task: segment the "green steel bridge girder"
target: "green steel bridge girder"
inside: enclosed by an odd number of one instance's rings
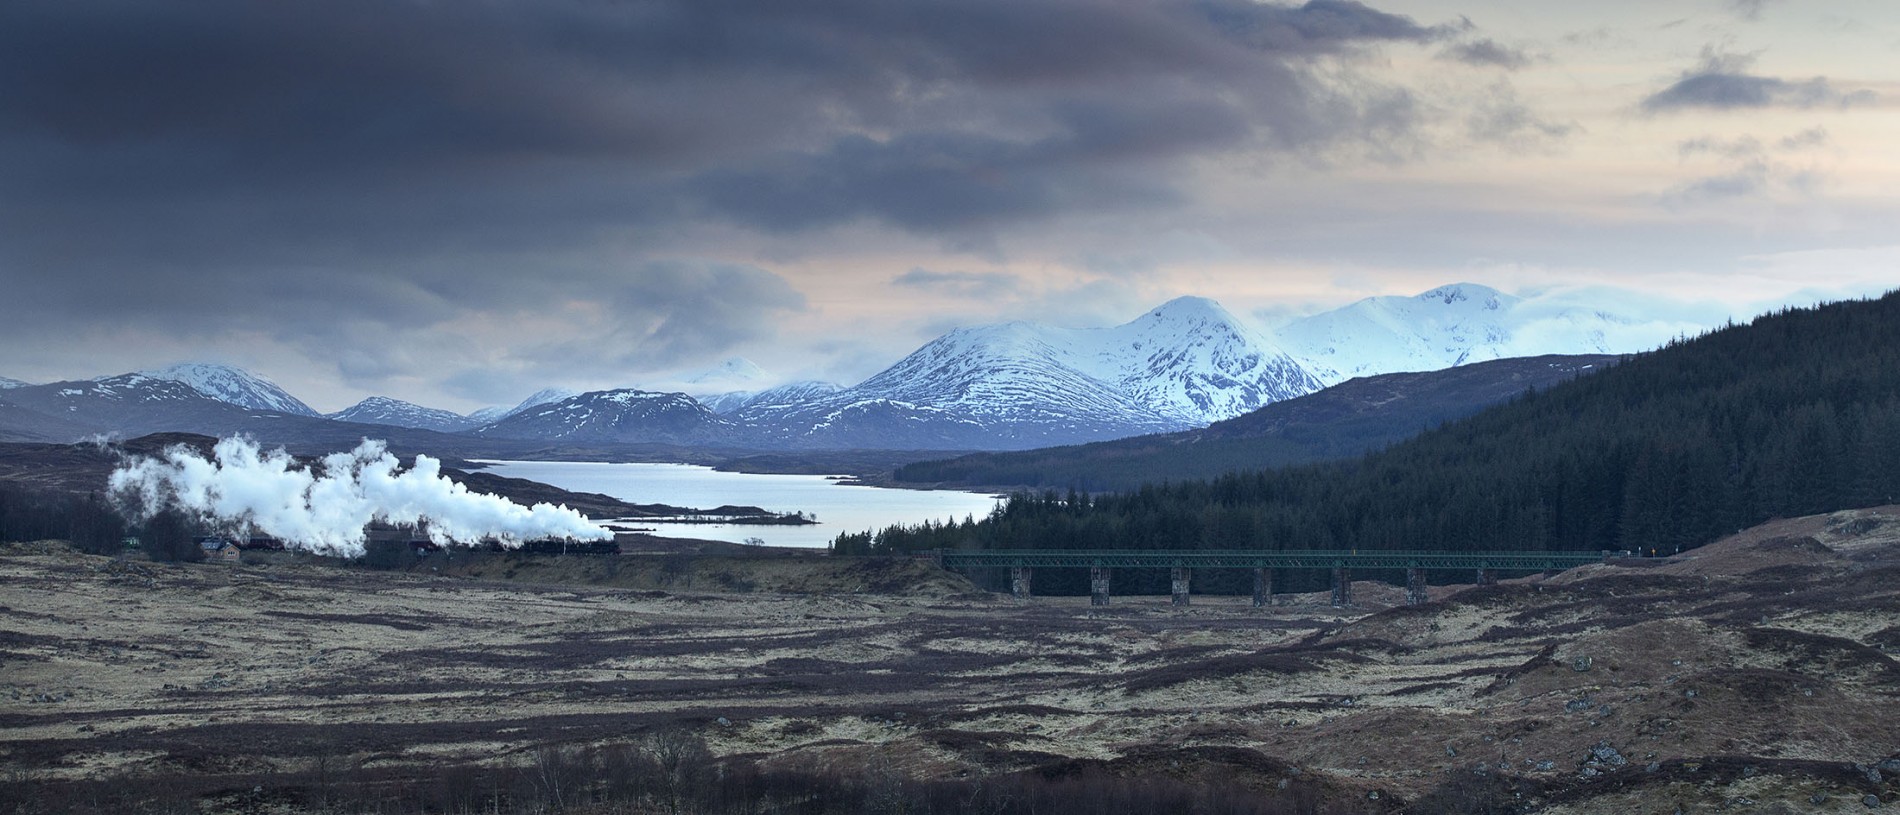
[[[1485,552],[1313,550],[1256,551],[1238,550],[1163,551],[1135,550],[986,550],[982,551],[941,551],[935,555],[946,568],[994,567],[1117,568],[1315,568],[1468,570],[1479,569],[1550,571],[1606,561],[1623,553],[1601,552]]]

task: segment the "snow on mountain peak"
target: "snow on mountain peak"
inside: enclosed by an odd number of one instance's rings
[[[1414,296],[1373,297],[1281,326],[1274,336],[1329,386],[1356,377],[1401,372],[1426,371],[1497,359],[1556,353],[1630,353],[1654,348],[1647,332],[1629,328],[1635,321],[1599,307],[1574,305],[1552,298],[1522,298],[1469,282],[1437,287]]]
[[[484,425],[504,418],[511,413],[512,408],[501,406],[490,406],[476,410],[466,415],[472,425]]]
[[[1146,321],[1234,321],[1233,316],[1215,300],[1198,296],[1181,296],[1168,301],[1152,309],[1133,322],[1140,323]]]
[[[467,415],[468,425],[473,426],[484,426],[495,423],[538,406],[554,403],[579,395],[579,391],[558,387],[548,387],[531,394],[513,407],[493,406],[479,409]]]
[[[140,371],[139,375],[186,384],[209,398],[250,409],[274,411],[317,418],[318,413],[267,378],[236,367],[204,363],[180,363],[158,370]]]
[[[538,391],[530,395],[508,411],[505,415],[513,415],[538,406],[559,402],[581,394],[573,389],[558,387],[549,387]]]
[[[588,441],[679,441],[723,437],[732,427],[687,394],[654,392],[629,389],[582,392],[558,401],[532,406],[477,430],[477,434],[508,438],[531,438]]]
[[[1120,327],[1069,330],[1025,321],[958,329],[942,336],[839,398],[880,398],[922,407],[951,409],[964,414],[1026,421],[1170,428],[1199,426],[1318,389],[1318,382],[1268,340],[1244,326],[1216,302],[1200,297],[1175,298]]]
[[[1507,303],[1513,304],[1520,299],[1483,285],[1470,283],[1457,283],[1435,288],[1417,295],[1413,299],[1425,303],[1436,303],[1441,305],[1450,306],[1465,302],[1474,303],[1480,310],[1495,311],[1506,307]]]
[[[23,387],[28,387],[31,383],[5,377],[0,377],[0,390]]]
[[[473,420],[450,411],[425,407],[401,400],[373,395],[345,410],[325,415],[329,419],[368,424],[377,424],[445,432],[455,432],[471,426]]]

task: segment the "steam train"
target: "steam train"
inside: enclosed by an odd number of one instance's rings
[[[552,539],[526,541],[517,551],[528,554],[547,555],[580,555],[603,556],[618,555],[620,551],[617,542],[613,540],[597,541],[569,541]]]

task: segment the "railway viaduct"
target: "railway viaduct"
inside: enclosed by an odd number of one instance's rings
[[[1195,569],[1252,569],[1254,607],[1270,605],[1274,597],[1273,574],[1275,569],[1329,569],[1332,574],[1332,605],[1351,606],[1351,573],[1353,569],[1404,569],[1406,576],[1406,598],[1409,605],[1426,602],[1426,570],[1474,571],[1480,584],[1494,583],[1498,571],[1554,571],[1629,556],[1625,553],[1599,552],[1487,552],[1316,550],[1255,551],[1247,550],[1159,551],[1131,550],[940,550],[922,554],[944,567],[957,570],[984,567],[1009,567],[1013,596],[1028,599],[1033,568],[1089,568],[1092,605],[1109,605],[1110,570],[1117,568],[1170,568],[1173,603],[1176,607],[1189,605],[1191,575]]]

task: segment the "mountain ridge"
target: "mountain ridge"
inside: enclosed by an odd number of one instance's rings
[[[375,424],[445,432],[456,432],[470,428],[477,423],[473,418],[445,410],[430,408],[390,397],[371,396],[344,410],[324,415],[327,419],[365,424]]]
[[[376,395],[327,417],[336,420],[501,438],[565,442],[586,438],[614,443],[701,444],[769,450],[910,449],[925,450],[1023,450],[1201,428],[1365,374],[1440,368],[1483,361],[1536,342],[1615,350],[1615,326],[1633,324],[1606,309],[1527,307],[1527,300],[1474,284],[1450,284],[1408,297],[1370,298],[1263,333],[1241,321],[1211,298],[1188,296],[1170,300],[1123,324],[1097,328],[1065,328],[1024,321],[962,327],[943,334],[854,386],[800,381],[754,392],[732,391],[661,404],[629,395],[675,391],[622,388],[619,402],[558,387],[544,388],[510,408],[485,408],[467,416]],[[317,413],[265,377],[225,365],[183,363],[138,376],[181,384],[233,408],[315,418]],[[757,379],[759,367],[735,356],[698,378],[708,384]],[[125,413],[121,407],[96,411],[107,431],[162,430]],[[187,429],[243,423],[254,419],[205,414]],[[54,416],[78,412],[78,404],[21,405]],[[561,411],[537,411],[582,397],[587,406]],[[532,411],[536,419],[510,421]],[[54,429],[39,421],[37,433]]]
[[[1787,309],[1630,357],[1604,371],[1530,393],[1356,459],[1155,484],[1132,493],[1070,496],[1020,494],[986,521],[840,538],[852,553],[887,553],[914,548],[1012,548],[1043,540],[1060,547],[1155,549],[1385,549],[1675,552],[1769,520],[1877,506],[1900,494],[1900,294],[1898,290],[1879,298]]]
[[[1511,295],[1480,284],[1458,283],[1436,287],[1416,295],[1371,297],[1279,326],[1272,334],[1328,386],[1359,376],[1441,369],[1496,359],[1521,358],[1551,354],[1621,354],[1650,350],[1671,338],[1641,331],[1641,321],[1602,308],[1557,305]],[[1641,338],[1621,339],[1622,333],[1640,334]]]
[[[212,399],[248,409],[273,411],[307,417],[319,417],[319,413],[266,377],[232,366],[207,363],[179,363],[161,369],[138,372],[146,376],[183,383]]]
[[[898,484],[1001,491],[1020,489],[1077,489],[1087,492],[1133,489],[1145,483],[1215,477],[1231,471],[1265,469],[1356,456],[1507,400],[1532,389],[1540,389],[1616,364],[1621,357],[1604,355],[1552,356],[1498,360],[1428,372],[1408,372],[1361,377],[1197,429],[1037,450],[975,453],[952,459],[914,462],[894,469],[891,480]]]

